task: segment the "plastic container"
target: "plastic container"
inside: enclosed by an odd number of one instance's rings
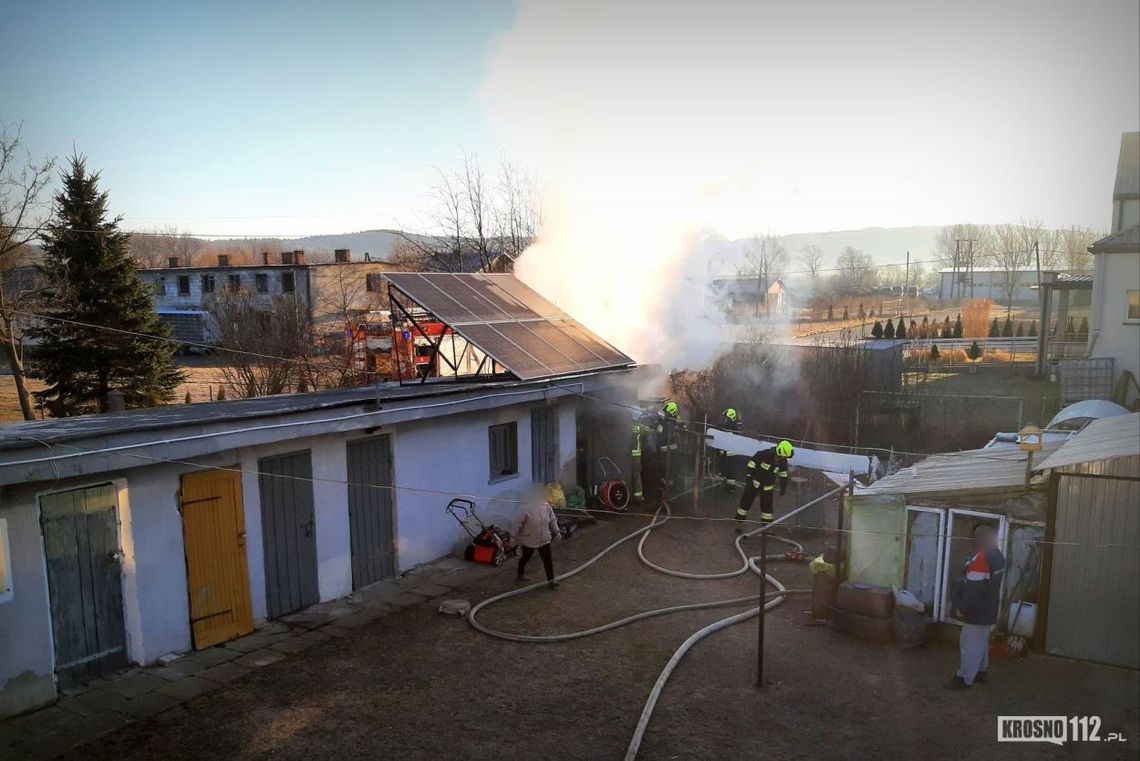
[[[1007,621],[1010,634],[1031,639],[1035,631],[1037,612],[1037,605],[1030,602],[1014,601],[1010,604]]]

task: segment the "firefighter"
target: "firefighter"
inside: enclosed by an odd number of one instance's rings
[[[788,461],[795,453],[790,441],[784,440],[778,443],[776,447],[759,451],[747,462],[745,487],[736,514],[737,520],[744,521],[758,492],[760,496],[760,522],[771,522],[774,518],[773,513],[774,491],[778,478],[782,497],[786,492],[788,477]],[[743,530],[738,526],[737,533]]]
[[[728,454],[725,450],[717,450],[717,457],[720,474],[725,478],[725,487],[728,492],[734,492],[737,486],[740,475],[740,456]],[[728,407],[722,414],[719,427],[724,430],[737,432],[741,430],[742,422],[738,413],[734,408]]]
[[[642,470],[643,436],[648,436],[648,427],[643,422],[641,414],[636,413],[632,423],[631,454],[632,459],[631,470],[631,499],[635,502],[642,502],[644,498]]]
[[[666,400],[658,414],[656,428],[657,450],[660,462],[658,466],[665,475],[666,485],[672,485],[674,472],[677,467],[676,454],[679,447],[678,440],[678,433],[682,426],[679,417],[679,406],[675,401]]]

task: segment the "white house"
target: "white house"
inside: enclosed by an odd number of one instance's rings
[[[464,534],[444,509],[451,496],[470,495],[488,520],[511,526],[520,500],[530,483],[588,484],[596,457],[628,458],[628,408],[637,401],[633,362],[550,306],[532,318],[519,303],[541,306],[540,298],[509,275],[467,276],[480,295],[460,295],[464,281],[451,281],[452,304],[481,298],[486,320],[451,325],[494,346],[497,373],[479,381],[429,382],[165,407],[0,426],[0,716],[53,701],[58,689],[134,663],[149,664],[165,654],[206,647],[251,631],[256,620],[278,618],[451,553],[462,546]],[[522,348],[490,343],[515,329],[541,331],[549,341]],[[514,310],[510,318],[492,319],[491,299]]]
[[[1088,250],[1094,255],[1094,278],[1088,351],[1090,356],[1114,358],[1114,382],[1116,401],[1128,406],[1140,396],[1136,383],[1140,376],[1140,131],[1123,135],[1113,200],[1113,228],[1111,234],[1093,244]]]
[[[975,267],[971,272],[949,269],[940,270],[939,299],[964,298],[989,299],[1004,304],[1010,295],[1007,286],[1008,278],[1013,278],[1012,298],[1014,302],[1037,302],[1038,298],[1036,269],[1028,269],[1008,274],[1004,268],[986,267]],[[957,274],[957,285],[955,285],[955,274]]]

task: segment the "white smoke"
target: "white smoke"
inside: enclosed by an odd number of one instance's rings
[[[540,238],[517,263],[516,275],[642,363],[662,363],[667,369],[706,365],[724,339],[719,315],[705,300],[707,285],[721,239],[707,231],[710,214],[731,202],[736,185],[757,172],[751,147],[759,137],[760,114],[754,94],[758,85],[740,73],[739,59],[755,42],[749,30],[718,22],[719,45],[691,44],[705,32],[706,9],[699,3],[690,11],[663,10],[663,4],[521,1],[515,25],[495,47],[483,96],[490,118],[511,151],[536,167],[542,186],[544,217]],[[751,210],[763,230],[763,208]]]

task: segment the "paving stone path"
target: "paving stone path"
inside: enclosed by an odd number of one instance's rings
[[[396,578],[380,582],[354,593],[351,597],[325,603],[262,625],[251,634],[208,649],[187,653],[164,665],[131,669],[87,683],[80,688],[63,692],[55,704],[0,722],[0,758],[9,761],[52,758],[132,722],[167,712],[183,711],[182,704],[262,668],[293,658],[334,639],[345,639],[374,620],[413,605],[434,604],[482,576],[499,570],[488,566],[476,566],[447,558]]]

